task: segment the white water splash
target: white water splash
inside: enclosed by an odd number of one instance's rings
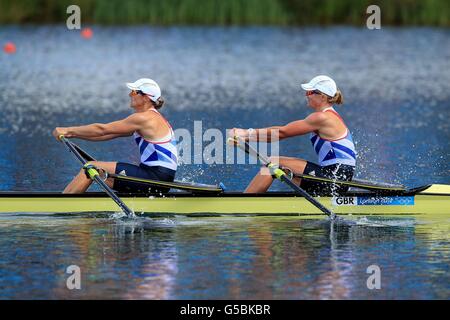
[[[415,221],[410,219],[372,219],[365,216],[363,217],[359,217],[359,218],[355,220],[357,226],[358,225],[362,226],[379,227],[414,227],[415,225]]]

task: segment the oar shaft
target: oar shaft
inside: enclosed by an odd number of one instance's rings
[[[104,191],[119,207],[127,216],[133,216],[133,212],[126,205],[113,191],[100,177],[98,171],[94,168],[87,168],[87,172],[90,178],[96,182]],[[60,139],[66,146],[78,159],[84,166],[88,163],[69,140],[68,140],[63,136],[61,136]]]
[[[73,153],[82,164],[85,165],[87,162],[80,154],[77,149],[73,146],[71,142],[69,142],[66,138],[62,136],[60,139],[66,146],[69,150],[69,151]]]
[[[266,166],[270,169],[275,168],[274,172],[276,177],[281,181],[288,185],[292,189],[301,195],[320,210],[327,215],[333,220],[335,219],[336,215],[320,203],[304,190],[289,179],[284,171],[278,168],[275,164],[271,163],[269,159],[261,154],[253,148],[245,141],[243,141],[236,137],[234,141],[239,147],[243,148],[246,153],[252,154],[256,157]]]
[[[350,181],[346,181],[331,179],[323,177],[319,177],[303,174],[293,172],[295,178],[296,177],[303,178],[309,180],[340,185],[359,188],[378,191],[381,192],[388,188],[387,192],[388,191],[404,191],[407,189],[401,185],[396,185],[384,183],[376,183],[368,181],[353,179]],[[258,158],[263,164],[267,166],[270,162],[268,158],[260,154],[254,149],[246,141],[244,145],[240,144],[238,140],[229,138],[235,143],[237,143],[237,146],[242,149],[247,153],[252,155]]]
[[[92,178],[92,179],[100,185],[106,194],[108,194],[115,203],[124,211],[127,216],[131,216],[134,214],[133,213],[126,205],[109,187],[106,183],[102,180],[97,172]]]
[[[72,142],[71,143],[73,146],[86,161],[96,161],[96,159],[90,155],[84,150],[76,144]]]
[[[335,220],[335,214],[328,209],[310,195],[300,187],[295,184],[285,175],[283,175],[280,179],[288,185],[299,193],[320,210],[324,213],[328,215],[331,219]]]
[[[196,184],[192,183],[185,183],[174,181],[172,182],[156,180],[137,178],[139,177],[126,176],[119,174],[113,174],[109,173],[108,176],[115,179],[120,180],[146,184],[151,186],[164,187],[182,190],[186,190],[192,192],[218,193],[223,192],[225,188],[223,184],[217,185]],[[96,159],[90,155],[84,150],[76,144],[72,142],[69,142],[78,152],[81,157],[88,161],[96,161]]]

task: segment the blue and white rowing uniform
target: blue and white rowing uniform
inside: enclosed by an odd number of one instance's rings
[[[346,133],[342,136],[333,140],[328,140],[321,137],[318,132],[311,133],[311,141],[314,149],[318,157],[318,164],[323,167],[338,164],[342,164],[350,166],[356,166],[356,153],[354,143],[350,131],[346,127]],[[334,114],[345,124],[339,114],[331,107],[323,110],[322,112],[330,112]]]
[[[310,138],[313,147],[318,157],[318,164],[313,163],[308,161],[303,174],[306,174],[340,180],[349,181],[352,179],[356,164],[356,152],[352,136],[349,130],[346,126],[346,133],[337,139],[330,140],[320,137],[319,132],[312,132]],[[302,179],[300,186],[308,192],[315,194],[327,194],[331,192],[333,194],[340,194],[348,190],[348,187],[334,185],[315,182],[310,180]],[[333,107],[328,107],[321,112],[330,112],[337,116],[342,123],[345,124],[340,115],[335,111]]]
[[[157,110],[151,109],[150,111],[157,113],[166,123],[169,129],[169,133],[161,139],[154,141],[150,141],[143,138],[138,132],[134,132],[133,136],[140,152],[140,162],[139,166],[131,164],[119,162],[117,163],[116,174],[121,174],[134,177],[153,180],[168,181],[170,182],[174,180],[177,167],[177,160],[178,156],[175,135],[170,124]],[[120,192],[137,193],[160,192],[167,192],[169,189],[162,189],[158,190],[151,188],[147,185],[134,182],[120,180],[116,179],[114,183],[114,189]]]
[[[167,121],[163,118],[166,122],[168,126],[170,132],[163,138],[157,141],[148,141],[143,138],[139,133],[135,132],[134,134],[134,138],[139,148],[140,153],[141,157],[140,158],[141,164],[145,165],[149,167],[153,167],[157,166],[167,168],[176,171],[177,169],[177,150],[175,136],[171,126]],[[162,117],[158,111],[151,109],[155,112]]]

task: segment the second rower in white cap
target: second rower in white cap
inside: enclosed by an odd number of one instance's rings
[[[327,76],[321,75],[313,78],[310,82],[300,85],[306,92],[308,106],[313,109],[312,113],[304,119],[291,122],[283,126],[277,126],[259,129],[241,129],[235,128],[230,131],[230,137],[237,136],[247,141],[271,141],[273,136],[280,140],[301,135],[310,134],[310,138],[313,148],[317,155],[318,159],[317,163],[310,162],[303,159],[291,157],[271,157],[271,161],[278,164],[281,168],[293,173],[306,174],[347,181],[352,179],[356,163],[356,153],[351,134],[340,115],[334,110],[333,105],[343,103],[343,97],[334,80]],[[295,182],[307,192],[313,194],[339,194],[348,190],[348,187],[315,182],[306,179],[294,178]],[[268,173],[268,169],[264,167],[254,178],[245,191],[249,193],[259,193],[266,192],[272,184],[274,178]]]

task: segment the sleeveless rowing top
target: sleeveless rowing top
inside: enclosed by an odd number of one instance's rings
[[[140,160],[141,164],[148,166],[159,166],[167,168],[173,170],[177,170],[177,156],[178,158],[175,136],[171,126],[168,122],[157,110],[152,109],[150,110],[156,113],[164,119],[170,131],[168,135],[158,141],[148,141],[143,138],[140,134],[134,131],[134,138],[139,148],[140,154]]]
[[[321,166],[327,166],[337,164],[343,164],[352,166],[356,166],[356,152],[351,133],[346,126],[347,133],[343,136],[334,140],[328,140],[320,137],[317,131],[312,133],[310,138],[314,149],[318,157],[318,164]],[[332,107],[328,107],[321,112],[332,112],[345,124],[343,120],[337,112]]]

